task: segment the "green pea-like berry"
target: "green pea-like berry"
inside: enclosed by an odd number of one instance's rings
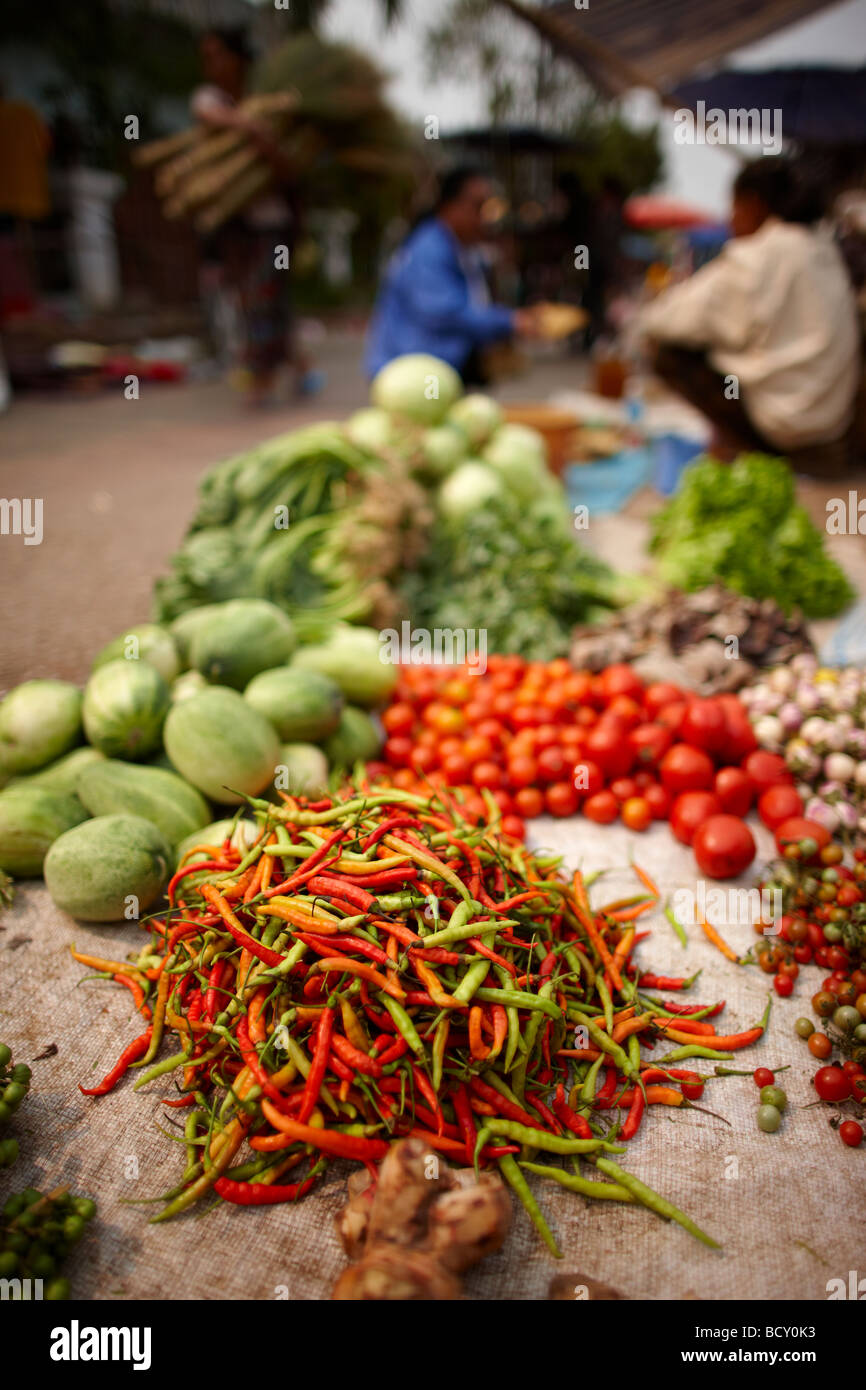
[[[763,1132],[770,1133],[776,1132],[780,1127],[782,1119],[781,1111],[775,1106],[771,1104],[763,1104],[758,1108],[757,1119],[758,1126]]]
[[[52,1280],[45,1288],[43,1292],[44,1299],[50,1301],[64,1301],[69,1298],[70,1290],[69,1280],[63,1277],[59,1277]]]
[[[0,1068],[5,1068],[11,1060],[12,1053],[10,1048],[5,1043],[0,1043]]]
[[[811,1020],[805,1017],[801,1017],[796,1020],[794,1027],[798,1036],[803,1039],[808,1039],[815,1030],[815,1026]]]
[[[85,1221],[89,1221],[95,1215],[96,1209],[96,1205],[93,1200],[86,1198],[75,1198],[73,1204],[75,1212]]]

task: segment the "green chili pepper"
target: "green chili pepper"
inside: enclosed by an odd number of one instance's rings
[[[609,1034],[613,1029],[613,1006],[611,996],[606,984],[602,978],[597,978],[596,983],[596,990],[601,1001],[603,1009],[606,1028]]]
[[[400,1034],[413,1052],[422,1059],[425,1055],[425,1048],[410,1016],[400,1003],[384,992],[379,992],[377,997],[384,1006],[394,1022]]]
[[[475,996],[490,970],[490,962],[482,956],[469,966],[458,984],[452,992],[452,997],[466,1005]]]
[[[551,991],[553,981],[546,981],[537,994],[531,994],[523,991],[489,988],[478,988],[475,996],[483,1002],[498,1003],[541,1013],[555,1020],[559,1020],[562,1016],[561,1010],[548,996]]]
[[[593,1153],[599,1150],[620,1153],[627,1151],[622,1147],[609,1145],[606,1141],[599,1139],[583,1139],[550,1134],[546,1131],[523,1125],[518,1122],[493,1116],[486,1118],[485,1125],[493,1135],[509,1139],[515,1142],[557,1154]]]
[[[576,1174],[569,1174],[560,1168],[522,1161],[519,1166],[535,1174],[552,1179],[570,1190],[589,1197],[615,1200],[631,1203],[636,1201],[635,1196],[626,1188],[619,1183],[593,1181]]]
[[[583,1012],[574,1008],[569,1008],[567,1012],[569,1020],[576,1022],[585,1026],[590,1038],[600,1050],[608,1054],[612,1059],[617,1068],[632,1080],[637,1080],[637,1073],[625,1051],[616,1043]]]
[[[436,1093],[440,1090],[444,1063],[444,1055],[451,1021],[446,1017],[437,1024],[432,1045],[432,1065],[431,1082]]]
[[[670,1063],[697,1057],[715,1061],[724,1061],[729,1059],[731,1053],[714,1050],[699,1044],[686,1044],[675,1049],[653,1064],[660,1067]]]
[[[510,927],[519,925],[518,919],[498,918],[478,920],[468,925],[449,926],[422,938],[424,947],[446,945],[451,942],[463,940],[477,936],[482,937],[497,933],[501,928]]]
[[[600,1157],[595,1160],[598,1169],[618,1182],[633,1194],[639,1201],[664,1218],[675,1221],[704,1244],[714,1249],[720,1249],[720,1244],[704,1232],[683,1212],[644,1184],[638,1179],[624,1170],[614,1161]]]
[[[595,1095],[598,1073],[604,1061],[604,1053],[591,1063],[579,1090],[579,1103],[581,1108],[592,1107]]]
[[[684,927],[677,919],[669,905],[664,906],[664,914],[667,919],[675,931],[684,949],[688,946],[688,938]]]
[[[562,1258],[562,1254],[542,1212],[531,1191],[520,1169],[514,1159],[513,1155],[504,1155],[497,1160],[503,1177],[518,1197],[548,1247],[556,1258]]]

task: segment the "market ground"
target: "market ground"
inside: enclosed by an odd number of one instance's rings
[[[127,625],[149,619],[152,584],[179,543],[194,508],[197,481],[212,463],[307,421],[342,417],[366,401],[359,333],[344,330],[330,333],[319,354],[329,380],[321,396],[254,412],[243,407],[233,389],[220,381],[174,386],[143,384],[140,400],[125,400],[121,392],[55,397],[33,395],[16,400],[0,424],[0,498],[43,498],[43,543],[26,546],[21,536],[0,536],[0,633],[0,691],[28,678],[51,675],[82,681],[98,648]],[[645,518],[659,500],[648,490],[634,498],[622,515],[594,520],[590,541],[620,567],[636,568],[645,549]],[[586,361],[540,351],[521,377],[505,381],[496,393],[506,401],[537,401],[586,384]],[[835,552],[864,591],[866,580],[862,538],[834,538]],[[825,498],[835,490],[804,483],[800,494],[823,528]]]

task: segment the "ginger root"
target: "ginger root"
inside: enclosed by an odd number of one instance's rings
[[[336,1300],[454,1300],[462,1295],[458,1274],[501,1246],[510,1221],[511,1203],[499,1176],[485,1173],[479,1181],[472,1170],[452,1170],[416,1136],[395,1143],[383,1161],[375,1182],[364,1172],[349,1179],[349,1200],[337,1219],[337,1229],[346,1253],[356,1262],[343,1271],[331,1295]]]

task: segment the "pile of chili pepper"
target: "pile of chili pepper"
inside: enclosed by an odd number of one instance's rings
[[[725,1004],[691,1005],[667,999],[692,981],[647,974],[634,961],[640,917],[660,901],[655,884],[639,868],[640,893],[591,907],[588,877],[563,877],[556,857],[533,853],[499,831],[495,801],[485,824],[469,822],[456,799],[443,792],[428,796],[360,784],[319,801],[250,802],[260,833],[249,851],[207,844],[185,856],[168,887],[169,909],[146,924],[151,940],[131,963],[74,953],[77,960],[127,986],[147,1024],[102,1083],[84,1094],[105,1095],[129,1069],[142,1069],[135,1090],[172,1076],[176,1091],[163,1104],[185,1110],[186,1169],[154,1221],[177,1215],[210,1194],[244,1206],[297,1200],[317,1182],[332,1157],[354,1160],[374,1169],[394,1139],[417,1134],[437,1153],[477,1169],[497,1165],[555,1254],[556,1242],[526,1180],[525,1171],[540,1173],[585,1196],[644,1204],[713,1247],[716,1243],[681,1212],[616,1163],[654,1105],[688,1107],[701,1097],[706,1078],[690,1065],[696,1059],[719,1060],[761,1038],[767,1019],[741,1034],[717,1033],[713,1020]],[[532,1161],[538,1153],[570,1159],[574,1171]]]

